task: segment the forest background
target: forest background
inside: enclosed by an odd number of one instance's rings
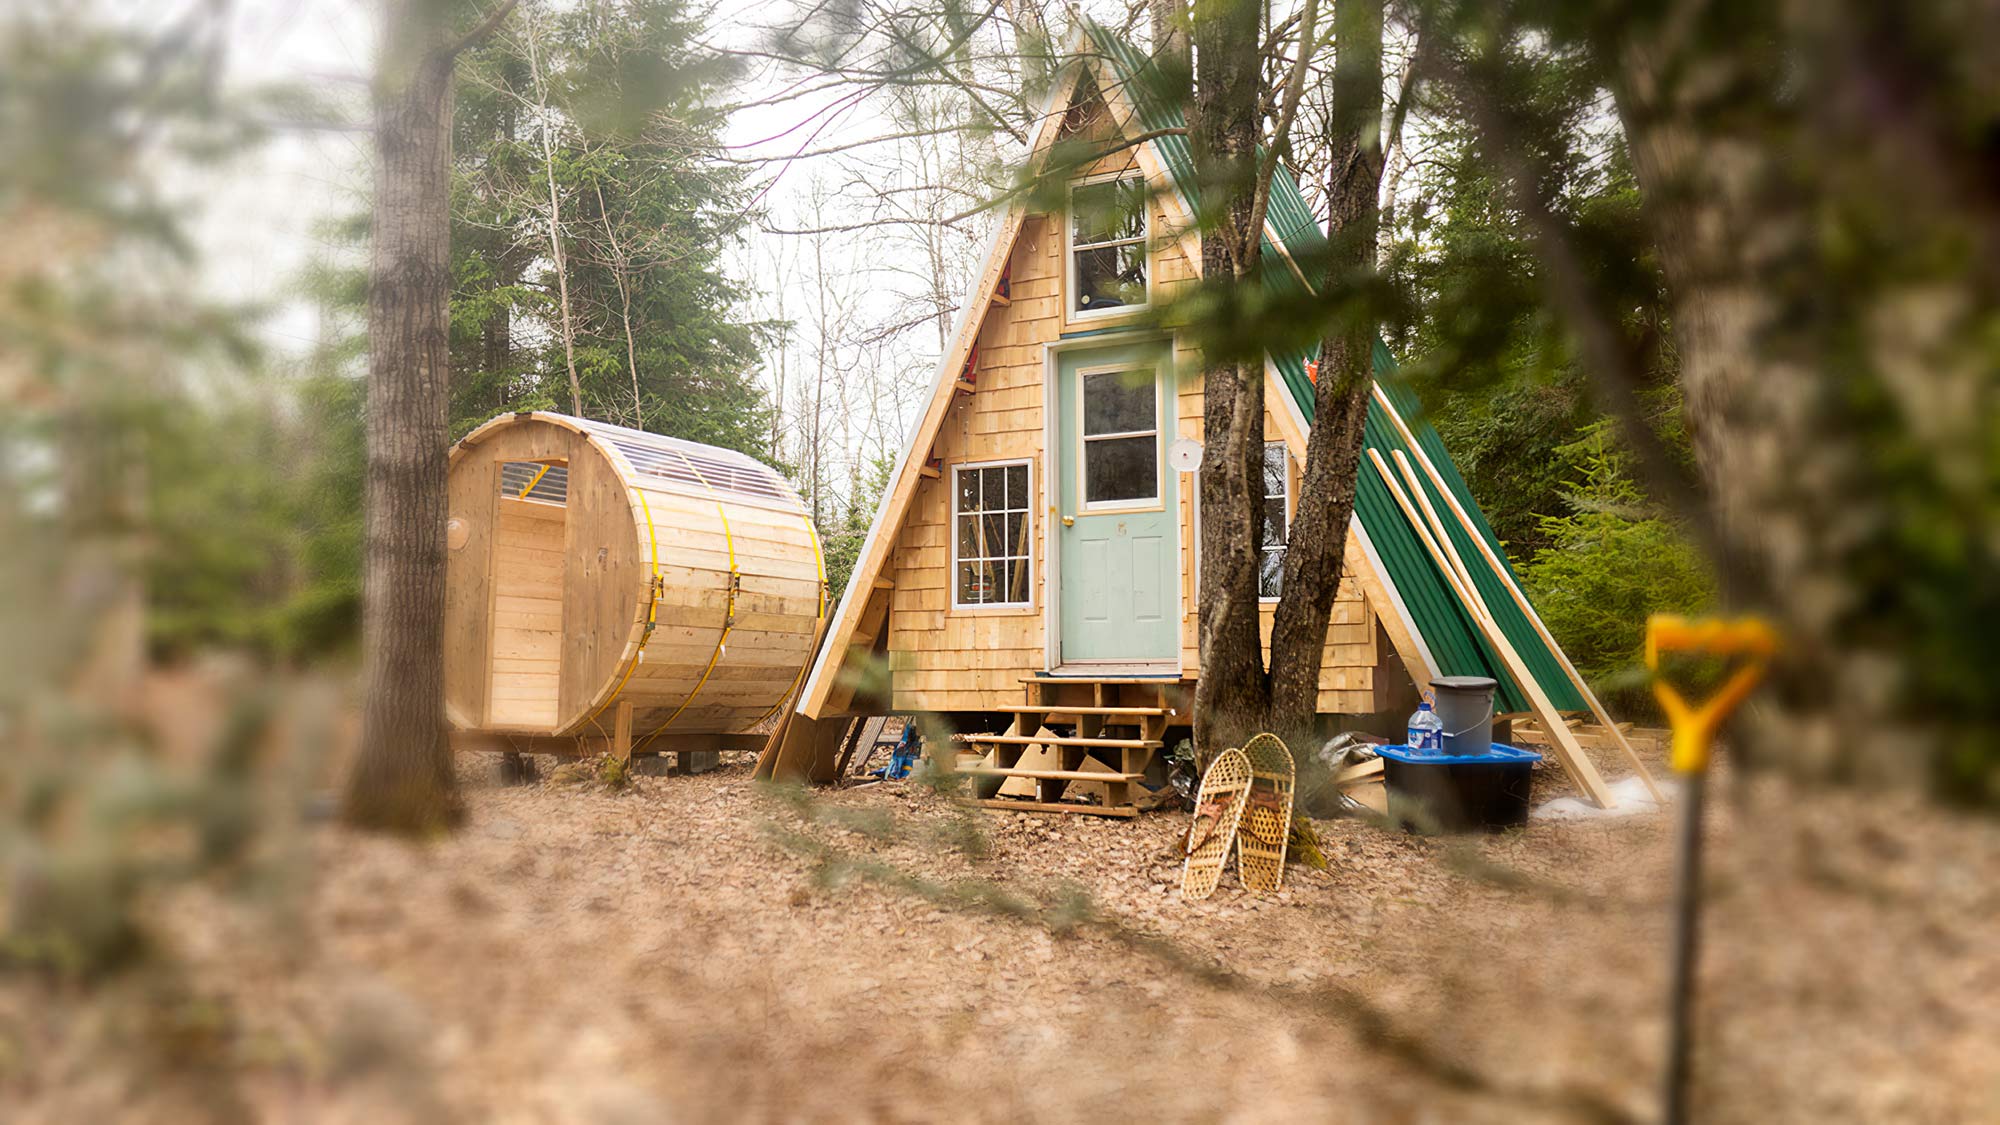
[[[625,4],[532,4],[461,66],[454,140],[453,432],[510,409],[555,409],[739,449],[778,465],[800,489],[822,530],[833,589],[840,589],[982,250],[989,202],[1006,191],[1039,96],[1038,43],[996,20],[968,61],[982,82],[893,84],[819,65],[786,31],[670,0]],[[174,364],[147,381],[146,510],[159,546],[147,554],[148,638],[162,658],[223,644],[285,661],[351,657],[358,638],[366,151],[356,124],[365,118],[370,13],[364,5],[308,0],[299,4],[241,4],[215,33],[230,51],[214,101],[190,113],[248,124],[230,147],[164,162],[161,181],[185,203],[171,252],[152,261],[233,330],[242,347]],[[1480,165],[1463,115],[1446,101],[1417,99],[1386,153],[1381,257],[1404,315],[1383,326],[1553,628],[1582,669],[1625,706],[1644,706],[1635,669],[1644,615],[1710,605],[1715,584],[1685,532],[1640,485],[1559,324],[1540,304],[1536,261],[1502,183]],[[1563,211],[1600,225],[1634,224],[1639,205],[1621,135],[1599,92],[1556,71],[1536,94],[1572,140],[1556,194]],[[1661,434],[1687,455],[1671,367],[1647,396]],[[1653,265],[1634,262],[1637,320],[1667,320]],[[71,26],[140,44],[164,31],[82,13]],[[1392,27],[1385,105],[1394,105],[1413,45]],[[1306,143],[1293,156],[1305,185],[1323,181]],[[1099,19],[1134,27],[1141,12],[1107,5]],[[637,102],[658,110],[627,120],[620,108]]]

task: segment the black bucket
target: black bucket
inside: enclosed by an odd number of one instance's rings
[[[1497,682],[1491,678],[1476,676],[1444,676],[1432,680],[1436,711],[1442,726],[1444,755],[1474,755],[1486,753],[1493,744],[1492,732]]]
[[[1491,745],[1485,754],[1450,757],[1393,746],[1376,747],[1384,763],[1390,817],[1414,832],[1496,832],[1525,825],[1529,819],[1534,767],[1542,755],[1502,745]]]

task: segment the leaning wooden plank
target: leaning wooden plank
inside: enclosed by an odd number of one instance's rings
[[[782,782],[826,781],[840,737],[847,731],[850,719],[846,716],[831,716],[815,720],[794,712],[784,725],[785,731],[773,757],[770,779]]]
[[[1374,389],[1374,396],[1490,568],[1510,594],[1521,612],[1556,658],[1597,719],[1611,734],[1611,738],[1641,778],[1656,801],[1664,802],[1665,796],[1649,770],[1615,721],[1573,664],[1486,539],[1479,531],[1411,430],[1378,384]]]
[[[1543,724],[1553,732],[1552,746],[1565,770],[1591,800],[1607,809],[1615,806],[1616,801],[1596,769],[1503,631],[1499,629],[1476,590],[1462,588],[1447,556],[1430,534],[1423,516],[1401,486],[1378,450],[1370,449],[1371,460],[1411,525],[1421,531],[1419,536],[1437,566],[1460,597],[1474,621]]]
[[[843,742],[834,769],[836,779],[843,777],[849,772],[853,757],[861,745],[874,746],[887,722],[887,716],[875,716],[854,724]]]
[[[1396,450],[1393,456],[1406,484],[1423,513],[1433,537],[1442,548],[1452,567],[1460,587],[1471,597],[1476,597],[1478,589],[1467,566],[1459,553],[1444,524],[1431,502],[1428,493],[1402,451]],[[1479,610],[1492,622],[1498,625],[1481,597],[1478,601]]]
[[[790,736],[794,713],[788,708],[781,713],[760,755],[753,773],[754,780],[771,780],[775,775],[776,767],[783,750],[784,743]]]
[[[753,779],[768,780],[774,778],[779,756],[793,712],[793,704],[804,686],[804,668],[792,686],[781,699],[776,709],[777,721],[753,772]],[[831,623],[831,614],[822,613],[814,634],[813,645],[806,658],[805,665],[810,668],[814,655],[825,640]]]

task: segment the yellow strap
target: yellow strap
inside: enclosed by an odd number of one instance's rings
[[[525,499],[528,495],[553,466],[549,463],[544,463],[539,470],[516,497]]]
[[[643,653],[655,630],[657,621],[657,604],[663,592],[663,577],[660,572],[657,533],[644,488],[638,488],[633,490],[640,499],[647,523],[650,548],[652,575],[650,582],[645,625],[638,646],[613,692],[585,721],[593,722],[619,698],[637,667],[643,660]]]
[[[803,519],[808,538],[814,548],[819,584],[819,600],[813,635],[817,640],[820,624],[824,621],[828,606],[828,592],[823,555],[816,531],[809,519]],[[808,651],[791,686],[786,691],[760,718],[750,725],[754,728],[760,725],[784,706],[798,686],[815,655],[814,651]]]
[[[729,564],[729,572],[725,620],[715,648],[702,675],[681,705],[643,741],[633,747],[634,754],[662,734],[691,704],[705,685],[717,664],[735,623],[736,603],[740,585],[740,577],[726,507],[718,493],[716,503],[724,532]],[[683,461],[701,483],[713,493],[717,492],[691,460],[683,457]]]

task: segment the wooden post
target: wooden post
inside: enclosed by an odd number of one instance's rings
[[[629,763],[632,751],[633,705],[630,700],[619,700],[614,715],[614,728],[611,749],[612,756],[621,762]]]
[[[1617,803],[1589,758],[1486,607],[1476,590],[1462,587],[1451,560],[1430,533],[1424,517],[1396,479],[1378,450],[1370,449],[1369,455],[1397,502],[1418,533],[1431,557],[1466,605],[1469,612],[1544,725],[1550,727],[1550,737],[1560,762],[1589,798],[1603,808],[1612,808]]]
[[[1393,456],[1436,539],[1442,548],[1460,582],[1469,595],[1477,596],[1477,588],[1467,567],[1430,500],[1429,496],[1402,451],[1397,450]],[[1481,611],[1492,617],[1481,598],[1479,602]]]
[[[1538,614],[1445,482],[1436,466],[1418,444],[1412,432],[1378,384],[1374,390],[1375,398],[1437,488],[1502,585],[1506,587],[1518,607],[1559,662],[1595,717],[1608,731],[1612,739],[1641,778],[1656,801],[1665,803],[1665,795],[1624,734],[1569,659]]]

